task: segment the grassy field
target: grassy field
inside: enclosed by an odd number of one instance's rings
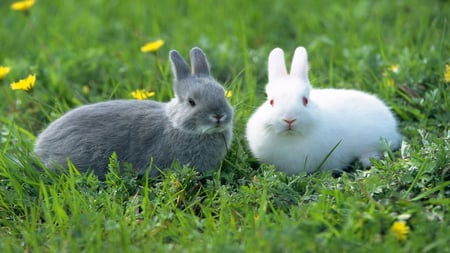
[[[12,68],[0,81],[0,252],[352,252],[450,252],[450,128],[450,53],[449,34],[450,2],[443,0],[318,1],[269,0],[247,1],[236,0],[220,1],[117,1],[95,0],[59,1],[37,0],[28,12],[10,9],[13,0],[1,0],[0,5],[0,66]],[[140,89],[155,91],[152,100],[167,101],[172,97],[172,76],[168,59],[168,50],[177,49],[185,58],[193,46],[200,46],[209,58],[213,75],[233,93],[229,99],[235,110],[234,141],[219,171],[200,174],[189,168],[175,167],[159,178],[139,178],[132,173],[118,175],[118,162],[112,156],[110,167],[111,171],[104,182],[89,174],[79,174],[73,167],[64,175],[34,169],[32,149],[35,138],[44,127],[70,109],[80,105],[113,99],[132,98],[131,92]],[[399,120],[404,140],[400,151],[385,156],[368,170],[355,169],[336,178],[328,172],[287,176],[268,165],[258,165],[248,151],[244,135],[245,124],[252,111],[262,103],[268,53],[275,47],[284,48],[289,60],[295,47],[304,45],[309,53],[311,80],[314,87],[355,88],[376,94],[391,106]],[[11,89],[10,84],[31,75],[36,74],[35,87],[29,91]],[[161,39],[166,43],[154,53],[144,53],[139,50],[146,42]]]

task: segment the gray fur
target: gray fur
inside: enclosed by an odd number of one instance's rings
[[[95,174],[102,178],[107,171],[107,167],[111,154],[115,151],[120,162],[131,163],[140,174],[144,174],[151,164],[155,167],[163,170],[169,167],[175,161],[192,166],[201,171],[216,169],[224,157],[232,139],[232,125],[233,111],[224,95],[226,90],[209,75],[209,65],[203,52],[198,48],[193,48],[191,52],[193,73],[185,73],[188,66],[181,56],[175,51],[170,51],[170,58],[175,78],[174,84],[175,98],[166,103],[153,101],[125,100],[115,100],[82,106],[70,111],[52,123],[39,135],[35,145],[35,151],[41,159],[45,166],[51,169],[67,168],[67,158],[82,172],[93,170]],[[150,176],[159,174],[158,170],[152,169]],[[196,67],[200,75],[196,75]],[[190,105],[194,100],[195,106]]]
[[[186,78],[190,76],[191,71],[187,63],[186,62],[176,50],[171,50],[169,53],[169,57],[171,62],[172,70],[174,77],[175,80],[178,80]]]
[[[199,76],[210,76],[209,64],[207,62],[205,54],[198,48],[193,48],[190,53],[190,57],[191,61],[192,69],[193,74]]]

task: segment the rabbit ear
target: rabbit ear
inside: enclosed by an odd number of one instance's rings
[[[206,56],[203,51],[199,48],[195,47],[191,49],[190,54],[191,64],[192,68],[192,72],[194,75],[209,76],[210,74],[210,70],[208,62]]]
[[[308,62],[306,49],[303,47],[297,47],[294,54],[291,66],[290,75],[307,80],[308,78]]]
[[[283,50],[279,48],[274,48],[269,55],[268,62],[268,76],[269,82],[278,79],[278,78],[287,76],[287,72],[285,63],[284,54]]]
[[[169,54],[170,59],[172,67],[172,70],[175,77],[175,80],[178,80],[183,79],[189,76],[191,71],[187,63],[186,62],[176,50],[171,50]]]

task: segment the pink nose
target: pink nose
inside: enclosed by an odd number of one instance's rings
[[[295,119],[282,119],[289,125],[287,126],[291,127],[291,125],[297,120]]]

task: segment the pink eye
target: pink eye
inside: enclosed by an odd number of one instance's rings
[[[272,107],[274,106],[274,100],[272,98],[269,102]]]
[[[308,98],[304,97],[303,98],[303,105],[306,106],[307,106],[308,102]]]

